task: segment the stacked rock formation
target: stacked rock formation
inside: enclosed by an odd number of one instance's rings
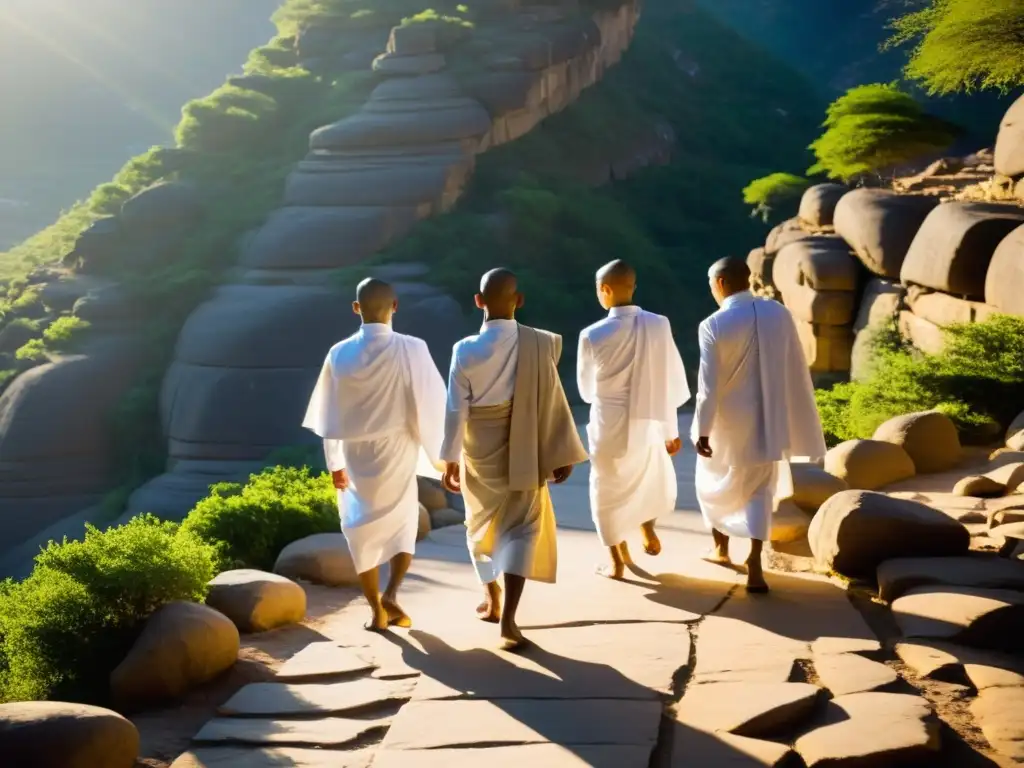
[[[192,314],[181,331],[174,361],[164,378],[161,417],[169,442],[169,471],[134,493],[126,516],[149,510],[171,518],[185,514],[213,482],[242,478],[276,448],[310,440],[300,427],[305,401],[329,347],[355,329],[358,321],[349,308],[352,286],[334,276],[336,270],[361,264],[424,218],[450,210],[472,174],[476,155],[526,134],[548,116],[568,106],[618,60],[631,41],[639,10],[630,3],[584,16],[554,5],[489,14],[471,29],[437,20],[392,28],[385,51],[371,61],[380,81],[360,111],[312,133],[309,154],[287,179],[283,203],[247,241],[233,278]],[[401,302],[394,328],[426,338],[440,370],[446,370],[452,344],[470,329],[457,301],[424,282],[425,265],[410,264],[374,269],[372,274],[394,282]]]

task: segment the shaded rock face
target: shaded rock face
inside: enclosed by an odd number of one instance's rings
[[[873,189],[858,189],[844,195],[837,204],[834,219],[835,230],[850,246],[868,270],[881,277],[899,279],[902,266],[907,253],[925,218],[937,206],[937,199],[928,197],[902,196],[885,190]]]
[[[350,308],[355,278],[343,286],[330,270],[357,267],[426,217],[450,210],[473,173],[476,154],[526,134],[543,119],[569,105],[619,59],[630,43],[639,11],[633,3],[576,17],[560,9],[508,9],[466,31],[428,24],[395,29],[372,61],[381,80],[359,111],[311,133],[309,155],[293,169],[285,184],[283,206],[243,243],[240,261],[230,281],[194,312],[181,331],[174,360],[163,380],[160,411],[169,443],[170,472],[144,486],[130,499],[128,514],[153,509],[166,517],[182,517],[212,482],[241,479],[249,466],[279,447],[311,442],[314,438],[300,427],[308,397],[328,349],[359,326]],[[393,328],[425,339],[440,370],[447,370],[452,344],[473,330],[460,302],[427,284],[425,267],[396,265],[369,271],[394,284],[400,301]],[[333,55],[339,41],[307,29],[299,40],[301,58]],[[453,75],[451,61],[469,54],[473,76]]]
[[[1024,316],[1024,225],[1013,230],[997,247],[992,257],[986,277],[985,286],[985,302],[1000,312]]]
[[[799,220],[806,226],[812,229],[819,229],[832,226],[835,210],[839,201],[850,189],[844,185],[828,183],[815,185],[808,189],[801,198],[798,215]]]
[[[94,706],[47,701],[43,702],[23,702],[0,705],[0,754],[5,765],[38,768],[133,768],[139,749],[139,734],[134,724],[115,712]]]
[[[1024,176],[1024,96],[1020,96],[1008,110],[1000,126],[995,149],[995,170],[1002,175],[1010,177]]]
[[[933,412],[916,413],[895,417],[879,426],[874,435],[874,439],[891,443],[902,447],[912,459],[917,473],[921,474],[943,472],[956,466],[962,456],[958,432],[951,419],[943,413]]]
[[[881,278],[872,278],[867,284],[863,293],[853,327],[854,339],[851,357],[850,375],[852,380],[860,380],[868,377],[872,370],[872,340],[880,331],[897,329],[898,325],[898,317],[905,290],[901,284]]]

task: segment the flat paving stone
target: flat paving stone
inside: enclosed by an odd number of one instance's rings
[[[786,683],[789,679],[796,659],[809,657],[808,645],[743,621],[710,615],[698,628],[696,662],[690,682],[690,686],[708,683],[741,682],[748,683]]]
[[[940,642],[909,641],[897,643],[894,650],[904,664],[911,668],[917,677],[949,682],[960,682],[964,676],[960,659],[956,652],[957,646]]]
[[[406,701],[410,698],[414,682],[408,681],[384,681],[372,679],[362,679],[341,683],[317,684],[252,683],[242,688],[218,710],[221,715],[239,716],[329,715],[371,710],[375,708]]]
[[[1024,687],[992,687],[981,691],[979,695],[971,704],[971,711],[986,738],[995,750],[1011,758],[1016,762],[1024,762]]]
[[[468,698],[536,698],[569,699],[573,698],[652,699],[671,691],[673,675],[689,662],[690,636],[687,625],[659,623],[627,623],[541,630],[529,632],[533,646],[518,654],[510,654],[478,648],[460,652],[430,654],[422,667],[423,675],[415,690],[414,699]]]
[[[813,657],[814,667],[821,684],[836,696],[872,691],[897,682],[898,676],[895,671],[886,665],[854,654],[824,654]]]
[[[522,768],[529,765],[538,768],[642,768],[649,764],[652,747],[644,745],[567,746],[558,744],[529,744],[516,746],[452,749],[398,750],[380,749],[373,763],[374,768],[481,768]]]
[[[919,676],[952,683],[963,684],[970,683],[979,691],[992,687],[1007,687],[1024,686],[1024,657],[937,641],[926,642],[916,641],[899,643],[895,647],[896,654]]]
[[[171,764],[172,768],[368,768],[373,758],[373,750],[361,750],[353,752],[341,752],[328,750],[288,748],[252,749],[229,747],[196,748],[182,755]]]
[[[314,678],[373,671],[377,666],[356,649],[343,647],[332,641],[312,643],[297,653],[282,665],[275,676],[277,680],[283,682],[291,680]]]
[[[965,587],[928,586],[912,589],[891,604],[892,612],[904,636],[910,638],[943,639],[975,647],[1012,651],[1020,646],[1020,637],[1024,635],[1024,593],[1008,590],[989,590]]]
[[[337,718],[284,720],[249,718],[215,718],[202,727],[192,741],[199,743],[241,743],[259,745],[270,745],[277,744],[339,747],[347,745],[374,731],[382,731],[389,725],[390,719],[360,720]]]
[[[799,738],[794,746],[809,768],[866,768],[908,764],[927,765],[940,746],[939,727],[926,700],[916,695],[870,692],[838,697],[829,704],[826,724]]]
[[[710,768],[774,768],[786,764],[793,752],[788,746],[770,741],[748,738],[726,733],[708,733],[677,723],[672,739],[671,768],[698,768],[706,766]]]
[[[586,699],[576,700],[501,699],[492,701],[479,700],[413,701],[403,708],[385,737],[382,745],[383,749],[432,749],[493,744],[501,745],[551,743],[577,745],[638,745],[652,748],[656,740],[662,711],[661,701],[609,700]]]
[[[927,585],[949,585],[984,588],[1024,590],[1024,563],[988,555],[977,554],[960,557],[919,558],[902,558],[886,561],[877,570],[880,599],[891,602],[914,588]]]
[[[767,738],[783,734],[797,728],[812,714],[821,691],[817,686],[803,683],[718,683],[693,686],[688,689],[676,708],[676,720],[686,725],[705,731],[721,731],[754,738]]]
[[[878,640],[871,638],[843,637],[821,637],[811,643],[811,651],[813,656],[832,654],[857,653],[872,653],[881,651],[881,645]]]

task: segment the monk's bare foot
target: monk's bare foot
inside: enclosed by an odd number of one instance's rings
[[[715,545],[703,558],[707,562],[719,565],[731,565],[732,562],[727,549]]]
[[[614,580],[623,580],[625,571],[625,563],[617,561],[611,563],[598,566],[595,570],[597,575]]]
[[[644,523],[641,527],[643,546],[645,553],[651,556],[656,556],[660,554],[662,549],[660,540],[655,530],[654,520],[649,522]]]
[[[394,598],[385,596],[382,600],[382,604],[387,616],[389,625],[404,628],[412,628],[412,620],[401,607]]]
[[[495,581],[486,585],[486,590],[487,594],[485,599],[481,604],[477,606],[476,613],[477,617],[482,621],[489,623],[498,623],[501,618],[501,598],[502,592]]]
[[[388,630],[389,622],[388,614],[382,604],[372,607],[371,620],[363,627],[368,631],[381,633]]]
[[[619,555],[624,565],[628,567],[635,565],[628,548],[628,545],[625,541],[618,545]]]
[[[754,594],[765,594],[769,592],[769,588],[767,583],[764,578],[762,566],[759,558],[757,561],[747,561],[747,577],[746,592]]]
[[[501,634],[501,638],[502,642],[501,646],[502,650],[512,652],[524,649],[530,645],[530,641],[524,637],[516,624],[508,624],[502,621]]]

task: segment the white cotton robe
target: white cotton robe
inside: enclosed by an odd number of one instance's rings
[[[590,489],[591,510],[600,541],[606,548],[618,545],[643,524],[673,511],[677,494],[676,473],[665,443],[679,437],[677,411],[690,397],[683,362],[675,344],[668,319],[635,306],[611,308],[608,317],[584,330],[580,335],[577,363],[577,382],[581,398],[592,406],[587,430],[591,460]]]
[[[748,291],[728,297],[720,309],[701,324],[699,334],[701,358],[692,438],[708,437],[713,454],[712,458],[697,457],[696,492],[706,525],[727,535],[766,541],[770,539],[771,517],[776,501],[793,493],[788,460],[797,456],[819,459],[826,453],[809,371],[790,312],[778,302],[754,298]]]
[[[414,554],[419,513],[416,474],[438,476],[439,451],[443,437],[445,393],[444,382],[422,340],[393,332],[388,324],[367,323],[352,336],[330,349],[309,403],[303,425],[324,439],[325,458],[331,471],[346,469],[350,488],[338,492],[342,531],[347,539],[357,573],[368,571],[402,553]]]

